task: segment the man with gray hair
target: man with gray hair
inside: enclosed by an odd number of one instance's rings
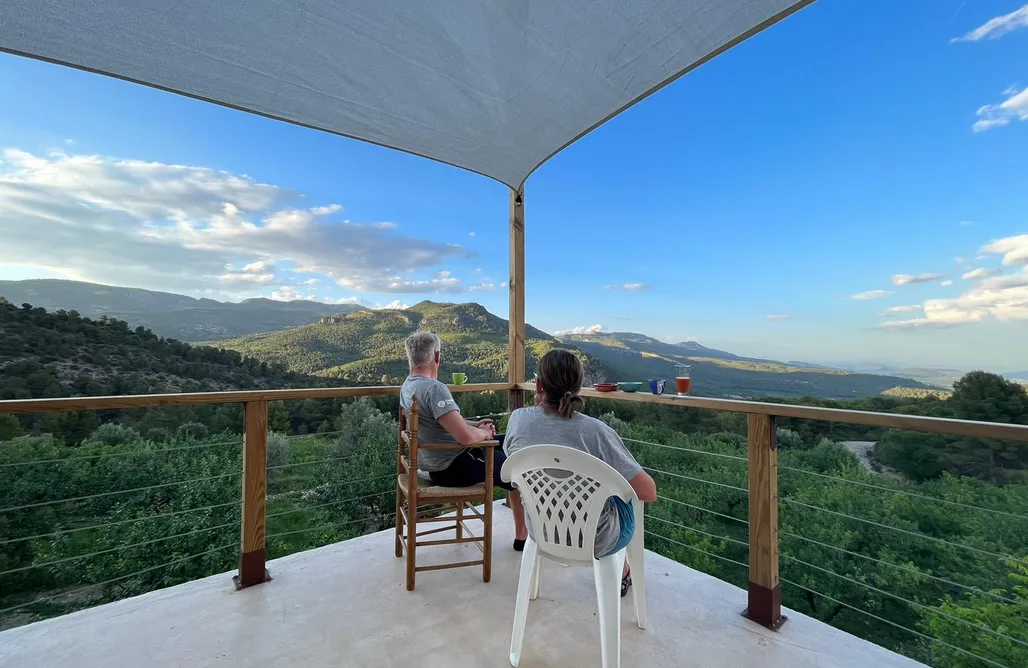
[[[419,469],[428,473],[433,484],[450,487],[465,487],[483,482],[485,478],[485,456],[490,456],[484,448],[467,447],[479,442],[497,439],[502,444],[503,434],[497,434],[492,420],[473,422],[463,419],[458,406],[447,386],[438,380],[438,373],[441,362],[441,341],[437,335],[428,331],[418,331],[408,337],[404,343],[411,373],[401,387],[401,405],[409,410],[416,395],[418,402],[418,423],[419,441],[432,444],[455,444],[453,449],[420,450],[417,464]],[[491,448],[494,459],[493,485],[508,490],[509,503],[514,515],[516,535],[513,549],[521,551],[528,536],[520,494],[508,483],[500,480],[500,473],[506,457],[502,447]]]

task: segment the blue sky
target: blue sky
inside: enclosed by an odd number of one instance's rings
[[[601,127],[544,165],[526,184],[527,321],[549,332],[584,327],[643,332],[668,341],[693,339],[742,354],[826,363],[867,362],[1016,371],[1028,367],[1028,92],[1028,7],[1023,0],[821,1],[726,53]],[[62,277],[231,299],[262,295],[390,305],[429,299],[480,302],[502,316],[507,311],[507,192],[488,179],[426,160],[57,66],[0,55],[0,279]],[[251,230],[236,205],[243,202],[266,218]]]

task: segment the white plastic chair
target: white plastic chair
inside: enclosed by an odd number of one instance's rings
[[[597,594],[603,668],[618,668],[620,664],[620,583],[626,552],[633,576],[633,595],[638,627],[646,628],[645,598],[643,506],[626,479],[607,463],[585,452],[560,445],[537,445],[517,451],[506,460],[501,472],[502,480],[513,483],[521,493],[535,539],[528,538],[522,557],[509,659],[512,666],[517,667],[520,661],[530,597],[533,601],[538,597],[541,557],[567,565],[592,567]],[[603,506],[611,495],[632,503],[635,517],[635,531],[630,545],[616,553],[598,559],[594,558],[595,535]]]

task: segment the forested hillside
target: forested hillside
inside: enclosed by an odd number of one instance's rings
[[[746,398],[751,397],[800,397],[811,396],[836,399],[852,399],[900,391],[897,387],[930,392],[938,389],[912,379],[903,377],[862,373],[738,356],[724,351],[708,348],[694,342],[668,344],[641,334],[620,332],[563,336],[565,343],[576,346],[614,371],[620,379],[631,378],[641,379],[667,377],[674,372],[674,363],[692,364],[693,392],[705,396]]]
[[[0,281],[0,295],[15,304],[30,303],[51,311],[73,309],[85,316],[95,318],[105,316],[127,321],[134,327],[143,326],[159,335],[184,341],[213,340],[287,328],[314,322],[327,314],[362,309],[355,305],[331,305],[309,300],[280,301],[263,298],[248,299],[238,303],[194,298],[178,294],[65,280],[40,279],[20,281]]]
[[[291,373],[282,365],[248,358],[235,351],[192,345],[161,337],[142,327],[131,328],[125,321],[104,317],[94,320],[72,311],[51,312],[26,304],[18,306],[0,298],[0,400],[76,396],[92,396],[245,389],[267,389],[326,385],[326,380]],[[0,439],[19,433],[52,432],[61,442],[76,445],[104,420],[131,424],[160,439],[162,434],[187,423],[201,422],[207,430],[239,429],[241,422],[241,406],[232,404],[159,409],[139,409],[128,411],[81,412],[0,416]],[[295,428],[313,432],[339,405],[331,400],[312,401],[309,405],[296,402],[288,406]]]
[[[417,329],[426,329],[439,334],[443,342],[441,376],[446,377],[455,370],[467,373],[470,382],[495,382],[507,379],[508,337],[508,322],[492,314],[479,304],[444,304],[425,301],[404,310],[361,311],[324,318],[322,322],[288,330],[217,342],[217,344],[259,359],[286,365],[293,371],[355,381],[380,379],[383,375],[395,381],[405,376],[408,370],[403,345],[404,338]],[[552,348],[568,348],[577,353],[585,364],[588,383],[613,377],[606,367],[572,347],[563,345],[547,334],[531,326],[526,326],[526,352],[528,376],[532,376],[539,358]]]

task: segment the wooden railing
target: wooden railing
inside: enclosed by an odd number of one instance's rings
[[[143,408],[155,407],[243,403],[245,419],[242,488],[241,542],[236,583],[240,589],[264,582],[268,579],[266,563],[267,444],[269,401],[340,398],[355,398],[365,396],[393,396],[399,394],[400,386],[375,386],[370,387],[354,387],[237,391],[117,396],[14,400],[0,401],[0,415],[7,414]],[[512,389],[509,383],[457,384],[449,388],[454,392],[499,391],[507,392]]]
[[[601,393],[585,388],[581,393],[585,397],[680,406],[748,414],[749,569],[747,617],[772,629],[782,624],[778,524],[778,458],[775,440],[777,416],[856,424],[1003,440],[1028,442],[1028,426],[746,401],[638,393]],[[359,387],[267,390],[16,400],[0,401],[0,414],[119,409],[206,404],[242,403],[245,407],[241,539],[237,586],[248,587],[267,580],[265,549],[268,404],[272,401],[398,395],[399,386]],[[519,405],[522,391],[535,391],[532,383],[487,383],[450,386],[453,392],[509,391],[512,405]]]

